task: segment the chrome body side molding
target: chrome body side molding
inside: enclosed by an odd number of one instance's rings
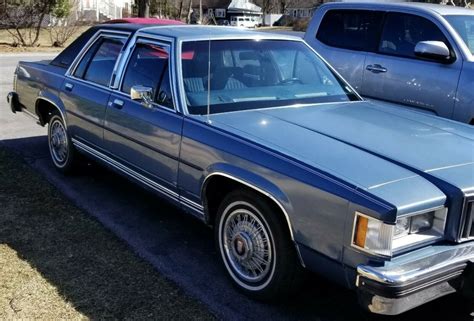
[[[76,139],[72,138],[72,142],[75,147],[81,151],[94,157],[136,181],[181,205],[191,210],[192,215],[204,220],[204,207],[201,205],[182,196],[166,187],[147,177],[146,177],[120,162],[104,154],[92,147]]]

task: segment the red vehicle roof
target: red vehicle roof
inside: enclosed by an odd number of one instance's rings
[[[146,24],[165,25],[175,25],[186,24],[182,22],[177,20],[166,19],[150,18],[123,18],[121,19],[116,19],[105,22],[105,23],[110,24],[124,23],[139,24]]]

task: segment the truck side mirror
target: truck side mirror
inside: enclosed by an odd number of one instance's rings
[[[417,43],[414,50],[415,56],[439,61],[441,62],[448,63],[451,61],[451,57],[450,50],[444,42],[438,41],[422,41]]]
[[[148,108],[152,108],[153,98],[153,89],[150,87],[148,87],[140,85],[136,85],[131,88],[130,92],[130,96],[132,100],[134,100],[141,101],[143,106],[147,107]]]

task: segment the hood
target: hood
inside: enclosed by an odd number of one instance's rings
[[[324,104],[311,106],[264,109],[211,115],[214,126],[219,126],[305,162],[309,165],[319,168],[366,189],[375,189],[397,182],[411,180],[421,181],[417,172],[423,172],[463,189],[468,189],[474,187],[474,139],[474,130],[466,126],[460,126],[454,122],[400,109],[375,105],[369,102],[355,102],[351,103]]]

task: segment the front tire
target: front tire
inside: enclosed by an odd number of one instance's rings
[[[216,244],[222,261],[234,285],[247,295],[256,299],[266,301],[275,301],[285,298],[299,288],[302,274],[302,267],[298,261],[295,247],[289,236],[287,225],[276,208],[259,195],[246,190],[237,190],[229,194],[222,202],[217,213],[215,229]]]
[[[56,169],[64,173],[70,173],[74,169],[76,162],[77,154],[73,146],[69,135],[67,132],[66,126],[62,117],[54,113],[49,120],[48,129],[48,143],[51,159]]]

